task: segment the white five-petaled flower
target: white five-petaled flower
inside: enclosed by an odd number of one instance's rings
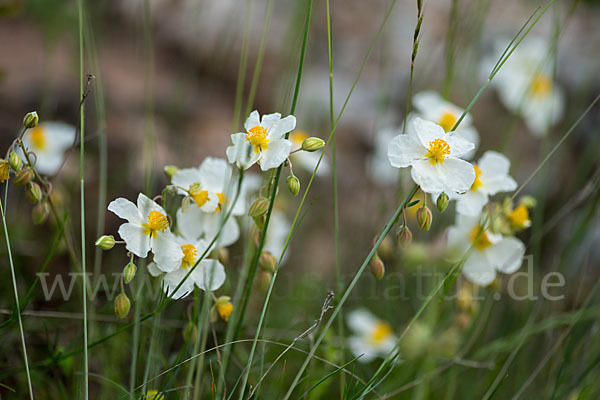
[[[462,272],[469,281],[484,286],[492,283],[496,276],[496,272],[507,274],[513,273],[520,268],[525,251],[525,246],[521,241],[514,237],[505,236],[489,231],[485,218],[473,217],[457,214],[456,225],[448,229],[448,246],[455,261],[460,260],[470,247],[473,247],[466,259]]]
[[[168,296],[178,299],[186,296],[193,291],[194,285],[203,290],[215,291],[224,283],[226,277],[224,266],[217,260],[204,257],[193,270],[192,269],[200,257],[209,250],[207,241],[203,240],[190,240],[183,237],[168,234],[169,238],[180,247],[182,253],[179,262],[179,267],[173,270],[168,271],[160,262],[156,260],[148,265],[148,270],[151,275],[156,277],[164,273],[163,280],[163,289]],[[192,271],[188,278],[184,279],[190,270]],[[180,283],[182,284],[175,292],[175,290]]]
[[[141,258],[145,258],[151,249],[154,256],[154,261],[161,265],[162,271],[169,272],[179,267],[183,253],[180,247],[170,237],[169,220],[165,211],[162,207],[152,200],[140,193],[137,200],[137,206],[129,200],[122,198],[118,198],[109,204],[108,209],[119,217],[128,221],[120,226],[118,232],[120,236],[126,243],[126,249]]]
[[[543,136],[547,134],[550,128],[562,118],[565,106],[565,96],[563,90],[554,82],[553,73],[553,57],[550,50],[550,43],[540,38],[529,38],[520,44],[494,78],[492,82],[497,89],[500,99],[507,108],[513,112],[522,115],[528,128],[536,136]],[[507,43],[499,41],[496,46],[495,58],[504,51]],[[490,58],[489,62],[483,64],[489,74],[490,65],[497,61]]]
[[[487,151],[480,159],[477,164],[473,165],[476,177],[470,189],[463,194],[447,193],[450,199],[457,199],[457,213],[475,217],[479,215],[482,209],[488,201],[489,197],[497,193],[513,191],[517,188],[517,184],[515,180],[509,176],[510,161],[503,155],[494,151]]]
[[[28,130],[23,137],[23,143],[28,150],[35,153],[35,167],[38,172],[45,175],[54,175],[59,171],[64,159],[64,152],[73,145],[76,132],[75,127],[61,122],[46,122]],[[22,157],[22,152],[19,148],[18,150]]]
[[[232,145],[228,147],[226,151],[227,157],[230,163],[235,163],[239,169],[246,169],[258,162],[263,171],[270,169],[279,167],[288,157],[292,149],[292,143],[284,137],[286,133],[292,131],[296,125],[296,118],[292,115],[282,118],[280,113],[275,113],[262,116],[262,121],[257,111],[253,111],[245,122],[244,127],[247,133],[239,132],[231,135]]]
[[[397,340],[397,338],[389,324],[379,319],[366,309],[358,309],[349,313],[347,317],[347,323],[354,334],[348,340],[348,345],[350,349],[355,356],[362,356],[357,359],[361,362],[368,362],[377,357],[384,357],[394,350]]]
[[[413,98],[413,105],[416,111],[408,116],[407,129],[412,129],[412,119],[419,117],[425,120],[434,122],[442,127],[445,132],[450,132],[465,110],[443,99],[441,95],[433,91],[424,91],[416,94]],[[474,148],[470,151],[464,154],[462,158],[469,159],[473,156],[479,143],[479,135],[473,124],[471,115],[467,113],[455,131],[455,135],[461,136],[468,141],[474,144]]]
[[[409,129],[407,133],[395,137],[389,145],[388,157],[392,166],[399,168],[412,167],[411,172],[412,179],[427,193],[454,192],[461,193],[466,192],[472,185],[475,179],[475,170],[471,164],[459,158],[474,148],[474,144],[453,132],[446,133],[442,127],[432,122],[423,120],[415,117],[413,129]]]
[[[290,157],[294,167],[299,166],[311,174],[316,166],[321,155],[321,150],[313,152],[301,151],[293,153]],[[300,148],[304,140],[310,136],[306,132],[299,130],[294,130],[290,135],[289,139],[296,148]],[[323,157],[316,172],[316,176],[325,176],[329,174],[329,165],[324,157]]]

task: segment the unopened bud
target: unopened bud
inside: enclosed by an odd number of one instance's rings
[[[325,146],[325,141],[319,138],[315,137],[309,137],[302,142],[302,147],[300,148],[304,151],[312,152],[316,151],[320,149]]]
[[[424,231],[428,231],[430,229],[432,221],[432,214],[429,208],[425,205],[418,209],[416,214],[418,223],[419,224],[419,228]]]
[[[519,201],[519,204],[524,206],[529,209],[534,209],[537,205],[537,201],[533,196],[527,195],[522,197],[521,197]]]
[[[412,237],[413,239],[412,233],[408,227],[404,225],[400,226],[396,233],[396,237],[397,241],[400,246],[404,247],[409,246],[412,241]]]
[[[225,247],[220,247],[217,252],[217,258],[222,264],[227,265],[229,260],[229,250]]]
[[[22,169],[16,173],[15,178],[12,183],[16,186],[24,186],[30,183],[34,176],[33,172],[31,168],[24,168]]]
[[[234,307],[229,296],[220,296],[215,302],[215,303],[211,309],[210,314],[210,318],[213,323],[217,321],[219,317],[223,320],[227,322],[233,311]]]
[[[261,216],[266,213],[269,207],[270,203],[268,199],[264,197],[260,197],[254,201],[251,206],[247,214],[251,217],[256,217]]]
[[[448,195],[445,193],[441,193],[438,197],[436,204],[437,208],[440,213],[444,212],[447,207],[448,207],[449,199]]]
[[[378,280],[382,279],[385,273],[385,267],[383,262],[380,257],[376,254],[375,254],[371,260],[369,264],[372,275]]]
[[[120,318],[124,318],[128,315],[130,308],[131,304],[129,299],[125,293],[120,293],[115,300],[114,305],[115,312],[116,316]]]
[[[125,284],[129,284],[134,278],[136,274],[137,270],[137,268],[136,264],[130,261],[124,268],[123,271],[123,276],[124,282]]]
[[[103,250],[109,250],[113,248],[115,244],[115,241],[114,236],[110,235],[104,235],[97,239],[95,243],[95,245],[99,247]]]
[[[277,267],[277,260],[271,253],[267,251],[263,251],[260,256],[259,260],[259,264],[260,268],[271,273],[274,273]]]
[[[167,165],[165,166],[164,166],[163,170],[167,177],[173,177],[179,170],[180,169],[176,166],[172,165]]]
[[[292,195],[295,196],[299,193],[300,189],[300,184],[299,180],[296,176],[292,174],[287,178],[286,183],[289,190]]]
[[[39,225],[45,222],[48,217],[50,210],[48,205],[45,201],[37,204],[32,210],[32,217],[34,224]]]
[[[253,219],[257,228],[262,231],[262,230],[264,227],[266,220],[266,216],[264,215],[260,215],[262,216],[253,217]]]
[[[12,151],[9,157],[9,163],[12,169],[16,171],[20,171],[22,164],[22,160],[19,155],[16,152]]]
[[[257,280],[257,284],[258,288],[261,292],[266,292],[268,289],[270,285],[273,276],[271,272],[263,270],[262,269],[259,273]]]
[[[37,112],[33,111],[26,114],[23,120],[23,123],[24,127],[29,129],[32,128],[36,127],[39,121],[39,118]]]
[[[28,186],[26,192],[26,194],[31,203],[36,204],[41,201],[42,197],[42,191],[40,187],[37,183],[33,182],[31,182]]]

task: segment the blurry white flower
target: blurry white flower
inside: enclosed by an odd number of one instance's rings
[[[374,138],[374,151],[367,161],[367,171],[370,177],[377,183],[383,186],[397,183],[399,178],[399,171],[395,168],[391,166],[387,157],[389,145],[393,138],[402,133],[397,129],[388,127],[377,131]]]
[[[36,156],[35,167],[38,172],[45,175],[53,175],[58,172],[63,162],[64,156],[64,152],[73,145],[76,132],[75,127],[61,122],[47,122],[27,130],[23,138],[23,143],[28,150],[34,152]],[[22,151],[18,149],[19,155],[23,156]]]
[[[179,267],[170,271],[165,271],[165,268],[156,260],[148,265],[149,273],[155,277],[165,272],[167,273],[163,276],[163,289],[168,296],[178,299],[186,296],[193,291],[194,285],[203,290],[215,291],[225,282],[225,270],[223,265],[217,260],[205,258],[201,261],[198,264],[187,279],[183,280],[191,268],[195,265],[198,259],[208,248],[209,242],[204,240],[189,240],[183,237],[173,235],[169,234],[170,239],[174,241],[180,248],[182,252],[179,262]],[[183,283],[175,293],[175,288],[183,281]]]
[[[299,151],[290,155],[290,158],[294,167],[298,166],[304,169],[308,172],[312,174],[321,155],[320,151],[313,152],[303,151]],[[305,131],[295,130],[291,133],[289,138],[295,148],[300,148],[304,140],[310,136]],[[323,158],[316,173],[317,176],[325,176],[329,174],[330,167],[325,158]]]
[[[524,119],[527,126],[535,136],[542,136],[547,134],[550,127],[556,124],[563,116],[565,105],[565,97],[562,89],[555,84],[553,76],[553,58],[550,54],[550,43],[540,38],[527,38],[516,49],[494,78],[492,82],[497,89],[500,99],[507,108],[513,112],[520,114]],[[503,52],[507,44],[498,42],[494,59]],[[492,61],[483,64],[489,66]]]
[[[292,131],[296,125],[296,118],[291,115],[282,119],[279,113],[263,115],[261,122],[258,111],[253,111],[245,122],[244,127],[248,133],[239,132],[231,135],[232,145],[228,147],[226,151],[227,157],[230,163],[235,163],[239,169],[247,169],[258,161],[263,171],[270,169],[279,167],[288,157],[292,149],[292,143],[283,137],[286,133]]]
[[[413,129],[408,129],[407,133],[395,137],[389,145],[388,156],[391,165],[398,168],[412,167],[411,174],[412,178],[421,188],[426,193],[456,192],[461,193],[467,191],[472,185],[475,179],[475,171],[471,164],[459,158],[474,148],[474,144],[452,132],[446,133],[443,128],[432,122],[423,120],[415,117]]]
[[[441,95],[433,91],[425,91],[416,94],[413,98],[413,105],[416,111],[408,116],[407,129],[412,129],[412,121],[415,117],[419,117],[425,120],[434,122],[442,127],[445,132],[450,132],[465,110],[443,99]],[[468,160],[474,155],[479,143],[479,136],[477,131],[473,125],[471,114],[466,114],[455,132],[456,135],[461,136],[468,141],[474,144],[474,148],[461,157]]]
[[[274,209],[271,214],[264,245],[263,250],[269,252],[278,259],[283,251],[288,234],[291,226],[285,214],[281,211]]]
[[[161,265],[162,271],[172,271],[179,267],[183,254],[180,248],[170,237],[169,221],[165,210],[157,203],[140,193],[137,200],[137,206],[125,198],[118,198],[109,204],[108,209],[119,217],[128,221],[120,226],[118,232],[120,236],[126,243],[126,249],[141,258],[145,258],[150,249],[154,255],[154,260]]]
[[[490,196],[500,192],[508,192],[517,189],[517,182],[508,174],[510,166],[510,161],[503,155],[494,151],[487,151],[473,167],[474,167],[476,177],[470,189],[463,194],[447,193],[450,199],[457,199],[457,212],[466,215],[475,217],[479,215],[482,209],[488,201]]]
[[[448,249],[455,254],[454,260],[458,261],[473,244],[473,248],[466,260],[462,272],[469,281],[484,286],[488,285],[494,281],[497,272],[508,274],[514,273],[520,268],[525,251],[525,245],[515,237],[509,237],[493,233],[483,226],[479,216],[473,217],[457,214],[456,225],[448,229]]]
[[[349,327],[353,332],[352,336],[348,338],[348,344],[351,351],[356,357],[361,356],[357,361],[364,362],[368,362],[377,357],[385,357],[394,350],[397,338],[389,324],[379,319],[366,309],[358,309],[349,313],[347,317],[347,323]]]

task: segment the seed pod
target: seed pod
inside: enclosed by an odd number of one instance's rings
[[[36,127],[39,121],[39,119],[38,115],[36,111],[33,111],[28,113],[24,116],[23,123],[24,127],[28,129]]]
[[[114,304],[115,314],[116,316],[120,318],[124,318],[128,315],[130,308],[131,304],[129,299],[125,293],[120,293],[115,300]]]
[[[166,176],[170,178],[174,176],[179,170],[180,169],[176,166],[172,165],[168,165],[164,166],[163,170]]]
[[[441,193],[438,198],[436,204],[437,208],[440,213],[444,212],[447,207],[448,207],[449,199],[448,195],[445,193]]]
[[[369,264],[372,275],[378,280],[382,279],[385,273],[385,267],[383,262],[380,257],[376,254],[375,254],[371,260]]]
[[[320,149],[325,146],[325,141],[319,138],[315,137],[309,137],[302,142],[302,146],[301,148],[303,151],[312,152],[316,151]]]
[[[294,175],[292,174],[287,178],[286,183],[288,188],[290,192],[293,196],[296,196],[299,192],[300,188],[300,184],[299,179]]]
[[[24,186],[30,183],[32,180],[34,176],[33,172],[31,168],[24,168],[17,172],[15,177],[12,183],[16,186]]]
[[[419,208],[419,210],[417,210],[417,215],[416,213],[418,223],[421,230],[426,231],[430,229],[432,221],[432,214],[430,210],[427,206],[424,205],[423,207]]]
[[[95,245],[99,247],[103,250],[109,250],[113,248],[115,244],[115,241],[114,236],[110,235],[102,235],[95,243]]]
[[[31,181],[27,188],[26,193],[26,194],[28,198],[31,203],[36,204],[40,202],[42,198],[42,191],[40,187],[37,183]]]

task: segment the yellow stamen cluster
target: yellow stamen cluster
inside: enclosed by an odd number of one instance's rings
[[[377,346],[381,344],[387,339],[390,338],[393,333],[392,329],[387,323],[379,321],[375,325],[369,336],[368,340],[373,346]]]
[[[30,140],[32,144],[35,149],[40,150],[44,150],[47,144],[45,130],[41,124],[30,130]]]
[[[269,140],[267,139],[268,133],[265,127],[259,126],[255,126],[249,130],[245,137],[246,141],[251,144],[254,148],[254,152],[258,153],[263,150],[266,150],[268,147]]]
[[[195,246],[191,244],[181,245],[181,249],[184,255],[183,259],[182,260],[182,265],[181,265],[183,269],[186,269],[195,264],[197,256],[197,250]]]
[[[0,159],[0,183],[4,183],[5,181],[9,179],[10,167],[10,163],[3,159]]]
[[[535,78],[532,83],[530,88],[531,94],[535,97],[546,97],[551,93],[553,85],[551,78],[548,75],[540,73]]]
[[[446,111],[441,117],[438,122],[438,126],[439,125],[443,128],[445,132],[449,132],[454,126],[458,120],[454,113],[450,112],[451,111]]]
[[[475,172],[475,179],[470,189],[470,190],[474,192],[478,190],[479,188],[483,186],[483,184],[481,181],[480,176],[482,172],[480,168],[476,165],[473,165]]]
[[[445,140],[441,139],[436,139],[430,142],[428,151],[425,157],[429,159],[429,160],[432,165],[436,165],[438,163],[443,163],[445,158],[450,152],[450,147]]]
[[[217,193],[218,201],[218,205],[217,209],[218,211],[222,211],[227,203],[228,201],[228,200],[227,196],[223,193]]]
[[[169,227],[169,223],[168,219],[165,215],[160,212],[154,210],[149,212],[148,218],[148,222],[142,225],[145,229],[143,234],[150,235],[154,238],[156,238],[158,232],[163,232]]]
[[[522,229],[530,226],[531,222],[529,215],[528,208],[524,205],[519,205],[509,214],[507,216],[511,223],[513,225],[518,228]]]
[[[475,248],[481,251],[492,245],[489,239],[485,230],[481,225],[476,225],[471,231],[470,235],[470,239],[473,244]]]
[[[231,302],[227,301],[228,302],[217,302],[216,306],[220,317],[225,321],[229,321],[228,320],[234,308],[233,304]]]
[[[207,190],[202,190],[199,184],[197,183],[192,185],[191,184],[189,191],[190,196],[195,203],[196,203],[198,207],[202,207],[205,203],[209,201],[210,198],[209,193]]]

